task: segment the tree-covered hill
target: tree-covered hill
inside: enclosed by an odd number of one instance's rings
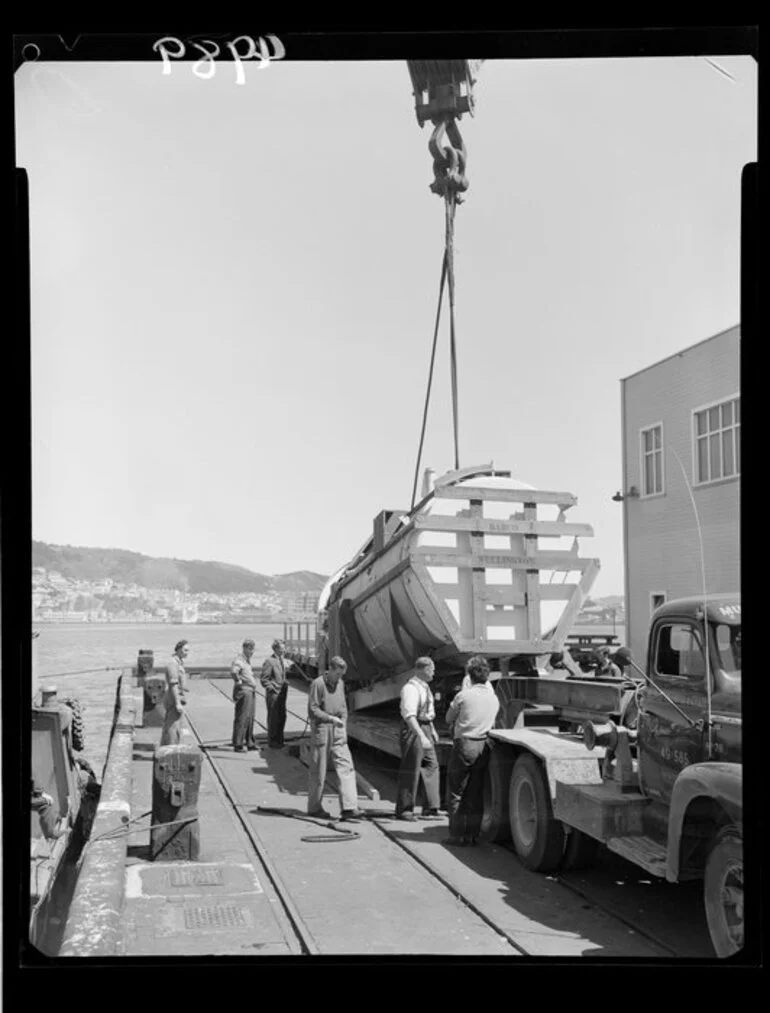
[[[205,592],[225,594],[242,592],[252,593],[320,591],[326,581],[325,576],[308,571],[299,571],[281,575],[268,576],[238,566],[213,561],[191,560],[152,557],[126,550],[54,545],[33,540],[32,564],[71,579],[96,581],[110,578],[119,584],[135,584],[149,588],[176,588],[192,593]]]

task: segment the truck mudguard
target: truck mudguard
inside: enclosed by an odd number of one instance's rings
[[[691,765],[683,769],[675,782],[672,793],[669,814],[667,869],[666,877],[668,881],[677,882],[680,870],[680,846],[683,828],[689,806],[697,798],[707,798],[717,802],[739,826],[742,821],[742,765],[737,763],[713,762],[704,762]]]

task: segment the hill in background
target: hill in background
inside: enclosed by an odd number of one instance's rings
[[[212,594],[290,592],[320,592],[328,577],[309,571],[301,571],[269,576],[235,565],[209,561],[153,557],[125,550],[56,545],[32,541],[32,566],[56,572],[72,580],[95,581],[110,579],[117,583],[126,585],[133,584],[148,588],[172,588],[194,593],[208,592]]]

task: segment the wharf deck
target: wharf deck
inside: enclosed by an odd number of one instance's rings
[[[334,832],[304,821],[260,812],[258,807],[290,809],[305,815],[308,771],[296,755],[305,727],[306,694],[292,686],[289,692],[285,750],[269,749],[262,733],[257,751],[235,753],[230,744],[233,714],[229,679],[193,679],[188,704],[190,742],[200,743],[209,762],[203,764],[199,803],[201,854],[198,863],[149,863],[149,830],[133,835],[125,872],[124,931],[118,955],[234,954],[260,956],[323,955],[489,955],[504,959],[524,955],[668,956],[653,942],[625,928],[601,910],[586,910],[584,900],[557,884],[528,873],[497,846],[455,853],[443,846],[447,823],[403,823],[393,820],[392,803],[359,798],[359,806],[371,814],[371,821],[349,825],[359,837],[324,843],[302,841],[308,835],[334,836]],[[133,817],[150,809],[152,752],[160,739],[159,729],[135,729]],[[267,723],[264,697],[257,693],[257,731]],[[324,804],[333,815],[340,811],[336,795],[330,786]]]

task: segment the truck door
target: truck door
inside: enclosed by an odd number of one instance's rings
[[[655,688],[647,684],[640,692],[639,701],[640,708],[638,746],[640,776],[643,792],[663,803],[669,802],[676,776],[685,766],[706,759],[706,739],[703,729],[688,722]],[[702,721],[706,711],[706,670],[702,632],[692,621],[665,618],[653,630],[653,642],[648,665],[653,680],[693,722]]]

